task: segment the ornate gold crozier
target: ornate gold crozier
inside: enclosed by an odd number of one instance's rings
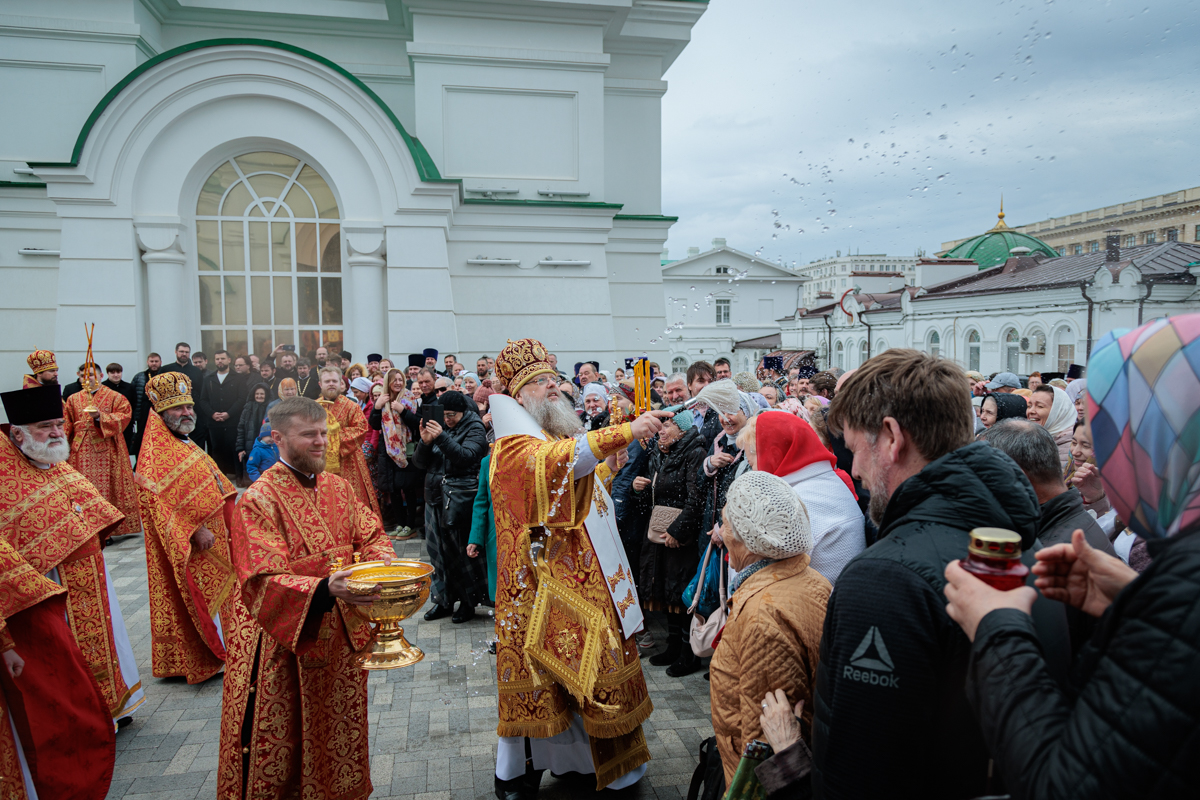
[[[93,340],[95,324],[91,324],[90,329],[87,323],[83,323],[87,342],[87,347],[84,366],[84,376],[80,378],[81,387],[88,395],[88,402],[82,410],[86,413],[91,414],[100,413],[94,402],[94,395],[99,386],[95,378],[95,371],[96,367],[93,354]]]

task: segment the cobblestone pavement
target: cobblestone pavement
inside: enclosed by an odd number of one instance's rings
[[[405,624],[406,637],[424,651],[425,659],[413,667],[372,673],[369,678],[372,797],[411,800],[473,800],[493,797],[496,710],[494,658],[485,649],[493,629],[490,615],[456,626],[447,619],[426,623],[418,613]],[[215,797],[222,682],[220,676],[193,687],[178,679],[157,679],[152,676],[146,567],[142,537],[133,535],[104,550],[130,634],[146,696],[132,723],[117,734],[115,770],[109,800],[186,800]],[[625,798],[685,798],[701,740],[712,735],[708,684],[699,672],[681,680],[666,678],[663,669],[642,661],[656,711],[644,727],[653,758],[642,781],[620,794]],[[592,791],[545,775],[540,796],[543,800],[564,800],[593,795]],[[424,559],[423,540],[397,543],[399,556]],[[659,643],[665,639],[664,629],[653,626]]]

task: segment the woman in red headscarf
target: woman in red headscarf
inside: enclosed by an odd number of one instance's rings
[[[865,548],[864,517],[857,503],[850,477],[842,470],[835,468],[836,458],[821,442],[812,426],[793,414],[765,412],[749,421],[738,437],[738,445],[745,451],[750,467],[779,476],[788,482],[804,503],[810,517],[814,543],[810,565],[832,583],[850,560]]]

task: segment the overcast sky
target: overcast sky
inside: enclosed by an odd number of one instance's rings
[[[667,243],[673,259],[722,235],[736,248],[800,264],[843,250],[900,255],[937,251],[943,241],[980,233],[994,224],[1002,192],[1009,224],[1016,225],[1200,185],[1200,13],[1194,0],[1143,2],[1075,0],[1009,2],[860,0],[820,3],[791,0],[712,0],[690,43],[666,75],[670,87],[663,101],[663,213],[680,216]]]

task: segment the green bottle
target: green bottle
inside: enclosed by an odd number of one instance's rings
[[[764,761],[773,755],[773,751],[769,744],[758,740],[752,740],[745,745],[742,756],[730,786],[724,796],[724,800],[765,800],[766,793],[754,769]]]

